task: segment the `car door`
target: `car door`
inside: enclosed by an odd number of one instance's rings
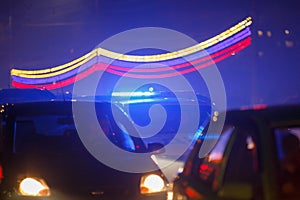
[[[198,154],[201,145],[201,141],[198,141],[198,148],[194,148],[186,164],[183,172],[180,176],[181,181],[180,183],[179,190],[175,192],[175,198],[179,199],[183,196],[178,193],[184,194],[187,199],[244,199],[261,198],[261,189],[259,176],[260,168],[258,161],[258,151],[257,132],[252,127],[239,124],[238,125],[229,123],[224,126],[222,133],[213,149],[204,157],[200,158]]]
[[[228,144],[227,149],[228,147],[227,155],[225,155],[225,159],[224,166],[221,170],[220,175],[220,185],[218,188],[218,196],[222,199],[259,199],[263,198],[261,180],[261,167],[259,161],[259,152],[258,135],[259,133],[254,124],[245,123],[241,123],[236,126],[236,132],[232,135],[231,140]]]
[[[230,150],[231,142],[231,138],[235,131],[235,127],[228,125],[224,126],[224,127],[220,137],[212,133],[206,133],[211,136],[200,139],[202,138],[198,139],[186,163],[183,171],[175,182],[174,195],[174,199],[219,199],[218,192],[222,182],[221,182],[223,169],[226,163],[227,157],[227,151]],[[214,140],[216,143],[209,153],[203,157],[199,156],[203,140],[202,139]]]

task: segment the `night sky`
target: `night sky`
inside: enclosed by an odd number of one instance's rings
[[[0,0],[0,88],[7,88],[11,87],[9,72],[11,68],[28,69],[40,69],[52,67],[69,62],[89,52],[106,39],[120,32],[139,27],[163,27],[181,32],[200,42],[212,37],[232,26],[249,16],[254,20],[251,26],[252,36],[252,44],[237,54],[217,64],[225,85],[229,108],[261,103],[272,104],[292,103],[300,102],[300,68],[298,58],[300,54],[300,20],[299,7],[296,0],[268,0],[264,1],[254,0],[237,1],[237,0],[222,1],[186,0],[160,1],[126,0],[113,1],[109,0],[59,0],[55,1],[45,0]]]

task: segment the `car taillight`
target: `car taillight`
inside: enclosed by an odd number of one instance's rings
[[[2,181],[2,180],[4,177],[3,173],[3,169],[1,165],[0,166],[0,185]]]

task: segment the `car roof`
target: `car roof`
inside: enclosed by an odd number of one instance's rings
[[[7,113],[12,114],[16,116],[31,116],[52,115],[67,115],[72,114],[72,105],[73,103],[85,105],[90,104],[95,102],[88,102],[82,101],[78,102],[66,101],[41,101],[39,102],[29,102],[5,104],[2,105],[2,109]],[[112,105],[107,102],[96,102],[97,105],[100,106],[106,107]]]
[[[253,106],[252,108],[242,109],[238,109],[230,110],[226,111],[226,121],[229,122],[240,122],[248,120],[250,118],[254,119],[255,118],[266,119],[264,120],[270,121],[276,123],[276,122],[285,121],[292,121],[299,120],[300,123],[300,104],[296,104],[294,105],[285,105],[265,106],[267,105]]]

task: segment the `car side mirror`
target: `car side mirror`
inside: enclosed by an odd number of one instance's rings
[[[247,183],[227,183],[219,190],[218,195],[220,197],[223,199],[229,199],[244,200],[248,200],[252,199],[253,195],[252,185]]]
[[[161,143],[148,143],[148,149],[147,147],[148,152],[154,152],[152,153],[157,154],[164,153],[165,151],[164,145]]]

